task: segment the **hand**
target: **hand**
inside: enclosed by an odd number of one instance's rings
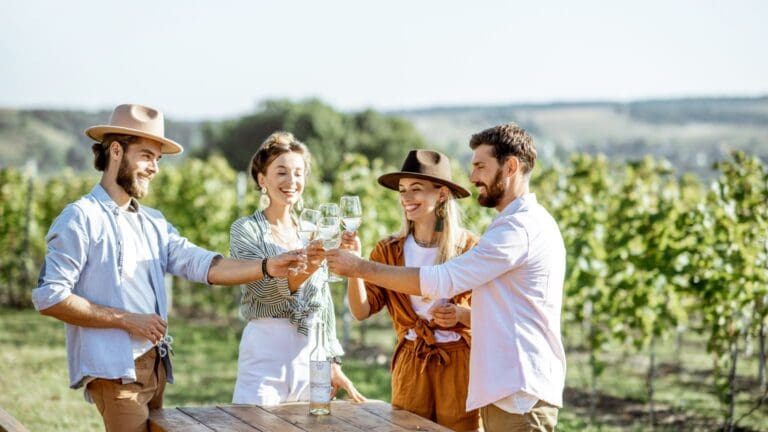
[[[308,245],[305,249],[308,262],[311,266],[315,267],[319,267],[322,263],[325,258],[325,251],[322,240],[315,240]]]
[[[459,321],[459,316],[462,310],[457,305],[450,303],[446,303],[432,309],[433,320],[438,326],[447,328],[454,327]]]
[[[156,314],[142,314],[126,312],[126,315],[123,320],[123,328],[131,335],[145,338],[154,344],[158,343],[166,333],[168,323]]]
[[[338,275],[350,277],[356,277],[359,273],[358,269],[364,260],[357,255],[355,253],[345,249],[334,249],[332,250],[328,250],[325,254],[330,270]]]
[[[296,274],[297,270],[305,266],[307,260],[302,250],[293,250],[272,257],[268,257],[267,266],[268,273],[273,277],[285,278]]]
[[[366,402],[368,400],[360,393],[359,393],[349,378],[344,374],[339,365],[334,363],[332,366],[332,378],[331,376],[332,389],[331,398],[334,398],[339,388],[344,389],[352,400],[353,402],[358,403]]]
[[[361,243],[358,236],[353,232],[343,231],[341,239],[341,244],[340,248],[354,252],[356,255],[361,256]]]

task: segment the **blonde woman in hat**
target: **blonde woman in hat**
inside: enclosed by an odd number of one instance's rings
[[[391,316],[398,340],[392,359],[392,404],[422,416],[457,431],[477,430],[479,426],[479,414],[477,410],[466,412],[465,407],[468,384],[470,341],[470,292],[464,293],[451,298],[433,298],[396,293],[365,282],[361,279],[349,278],[348,283],[348,299],[351,312],[359,320],[363,320],[385,308]],[[438,152],[426,150],[414,150],[408,154],[400,171],[381,176],[378,181],[382,186],[399,192],[399,199],[402,210],[402,226],[397,234],[379,241],[370,256],[370,260],[392,265],[415,267],[441,263],[465,252],[476,243],[476,236],[461,226],[459,210],[455,200],[471,195],[465,188],[452,182],[450,162],[447,156]],[[343,247],[360,252],[360,242],[353,233],[345,232]]]
[[[289,252],[255,261],[224,259],[221,255],[196,246],[183,237],[159,211],[140,205],[138,201],[148,193],[150,183],[159,170],[159,161],[163,154],[179,154],[183,149],[179,144],[165,137],[163,112],[146,106],[127,104],[116,107],[108,125],[93,126],[84,132],[96,142],[92,147],[95,168],[102,172],[101,180],[89,193],[66,207],[53,223],[46,237],[47,253],[32,299],[37,311],[66,323],[66,339],[71,389],[85,388],[86,400],[95,403],[103,419],[106,431],[148,431],[148,409],[162,408],[165,383],[174,381],[169,354],[172,340],[169,335],[164,275],[168,273],[197,282],[221,285],[236,285],[260,279],[266,274],[283,276],[306,261],[300,253]]]
[[[355,402],[365,400],[342,371],[339,359],[344,353],[337,339],[333,301],[326,281],[327,273],[320,265],[321,259],[310,263],[305,270],[292,275],[267,277],[248,284],[242,288],[241,314],[247,321],[239,347],[238,370],[232,403],[268,406],[283,403],[309,400],[309,365],[310,333],[314,333],[313,320],[323,320],[329,350],[335,360],[332,369],[332,385],[334,389],[343,388]],[[300,200],[310,168],[310,153],[306,146],[288,132],[275,132],[264,141],[251,159],[250,173],[261,194],[261,210],[235,221],[231,227],[230,250],[232,257],[243,259],[270,259],[288,250],[301,248],[293,208]]]

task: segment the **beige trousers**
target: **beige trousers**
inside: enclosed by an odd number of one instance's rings
[[[102,416],[106,432],[148,432],[149,409],[162,408],[166,377],[165,367],[157,354],[157,350],[153,348],[135,360],[136,376],[136,381],[128,384],[122,384],[122,380],[96,379],[88,383],[87,390]]]
[[[485,432],[550,432],[554,431],[557,423],[558,408],[552,405],[540,400],[531,411],[525,414],[513,414],[505,411],[492,404],[481,408],[480,412]]]

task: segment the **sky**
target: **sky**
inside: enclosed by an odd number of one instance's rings
[[[169,118],[194,120],[227,118],[253,112],[261,101],[274,98],[318,98],[340,110],[378,109],[389,110],[458,105],[486,105],[588,100],[628,100],[707,96],[755,96],[768,94],[768,2],[762,0],[516,1],[391,0],[376,2],[363,1],[151,0],[114,1],[94,0],[3,0],[0,4],[0,108],[110,109],[120,103],[141,103],[162,109]]]

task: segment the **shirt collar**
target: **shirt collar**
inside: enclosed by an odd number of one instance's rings
[[[497,217],[511,215],[518,212],[523,208],[537,203],[537,201],[535,193],[527,193],[520,196],[515,199],[510,203],[499,213]]]
[[[91,192],[91,193],[110,213],[117,214],[120,210],[120,208],[103,187],[100,183],[95,185]],[[127,209],[127,211],[139,213],[140,208],[140,204],[135,198],[131,197],[131,200]]]

